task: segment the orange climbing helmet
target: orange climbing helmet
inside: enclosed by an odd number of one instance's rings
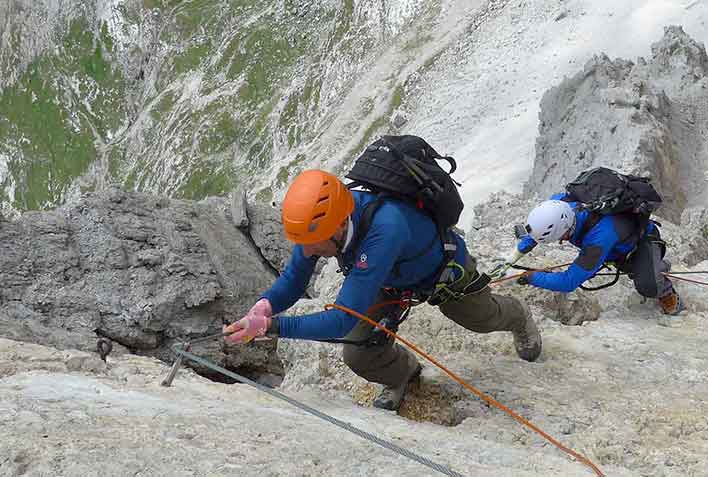
[[[333,175],[320,170],[307,170],[297,176],[286,193],[283,205],[282,216],[285,234],[288,240],[297,244],[311,244],[328,240],[333,237],[339,227],[354,209],[354,199],[350,190],[337,178]]]

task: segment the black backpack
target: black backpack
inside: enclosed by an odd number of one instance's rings
[[[573,181],[566,185],[567,196],[563,199],[569,202],[580,202],[583,209],[588,210],[591,214],[583,228],[582,236],[599,222],[602,216],[623,214],[632,216],[636,221],[640,238],[644,235],[651,213],[657,209],[662,203],[662,198],[651,184],[651,178],[631,175],[626,175],[605,167],[598,167],[584,171]]]
[[[457,224],[464,205],[457,189],[458,184],[450,176],[456,169],[456,161],[451,157],[440,156],[423,138],[411,135],[402,136],[384,136],[373,143],[358,157],[353,167],[346,177],[353,181],[348,187],[361,186],[373,192],[390,197],[411,201],[431,216],[438,226],[444,229]],[[442,159],[450,163],[450,170],[446,172],[438,163],[436,159]]]
[[[423,138],[411,135],[394,136],[386,135],[375,141],[357,158],[353,167],[345,177],[353,181],[346,185],[351,189],[360,187],[378,195],[377,199],[368,204],[362,214],[362,218],[350,245],[350,250],[356,250],[368,231],[372,218],[384,200],[391,198],[410,202],[430,216],[436,224],[445,254],[443,262],[436,272],[438,276],[455,254],[456,242],[449,232],[449,228],[457,223],[464,206],[457,188],[460,184],[453,180],[450,174],[456,170],[456,161],[451,157],[440,156]],[[437,237],[417,256],[404,259],[396,264],[411,261],[426,253],[437,242]],[[438,164],[437,159],[442,159],[450,163],[450,170],[446,171]],[[341,268],[347,274],[347,269]]]

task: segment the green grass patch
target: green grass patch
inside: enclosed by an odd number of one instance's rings
[[[255,197],[256,201],[261,202],[259,203],[266,204],[272,202],[274,197],[272,189],[270,187],[266,187],[257,192]]]
[[[174,72],[177,74],[183,74],[193,70],[200,66],[201,62],[211,54],[212,46],[210,40],[203,43],[191,46],[182,53],[174,57]]]
[[[152,117],[156,121],[162,121],[168,117],[174,107],[175,103],[175,99],[174,95],[171,91],[167,91],[169,92],[164,93],[154,106],[150,109],[150,113]]]
[[[205,155],[216,154],[225,151],[235,143],[242,135],[231,116],[227,111],[222,111],[212,127],[201,136],[199,140],[199,147],[200,153]]]
[[[125,83],[119,70],[113,67],[109,58],[115,47],[106,23],[102,23],[95,32],[87,20],[79,18],[71,22],[60,44],[59,52],[42,55],[32,62],[14,85],[5,88],[0,96],[0,114],[5,120],[0,122],[0,144],[7,144],[6,153],[12,152],[9,168],[12,180],[17,186],[13,207],[22,210],[48,208],[61,203],[68,186],[78,177],[85,173],[96,156],[94,133],[99,134],[105,141],[109,132],[121,125],[125,118],[124,99]]]
[[[391,109],[390,107],[391,112],[396,109],[400,107],[403,101],[405,90],[403,85],[399,84],[394,90],[391,103]]]
[[[201,166],[196,166],[192,171],[187,181],[178,190],[177,195],[182,198],[192,200],[199,200],[209,196],[221,196],[233,189],[234,185],[233,180],[233,172],[227,167],[222,167],[215,170],[212,164],[206,164]]]
[[[90,132],[86,131],[87,122],[72,117],[72,112],[63,108],[60,94],[46,78],[45,63],[39,62],[31,66],[16,84],[5,89],[0,97],[0,115],[5,117],[5,121],[0,122],[0,143],[13,144],[21,156],[10,159],[9,170],[18,187],[13,207],[21,210],[42,209],[56,204],[71,181],[86,171],[96,154]],[[78,121],[79,132],[75,131],[74,123]]]
[[[303,169],[302,167],[307,158],[304,154],[298,154],[293,161],[290,162],[287,166],[281,167],[276,177],[276,185],[279,187],[283,187],[289,183],[290,177],[300,173]]]

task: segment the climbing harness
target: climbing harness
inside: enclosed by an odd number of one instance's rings
[[[325,306],[325,310],[336,309],[347,313],[367,323],[380,329],[387,334],[396,339],[416,353],[437,367],[454,380],[470,391],[482,400],[506,413],[526,427],[530,428],[558,448],[589,467],[595,472],[598,477],[605,477],[601,470],[587,458],[567,447],[533,424],[509,408],[476,389],[425,352],[412,343],[391,331],[386,329],[368,317],[351,309],[335,304],[329,304]]]
[[[278,399],[282,400],[303,411],[337,426],[366,440],[396,453],[445,475],[452,477],[464,477],[447,467],[437,463],[417,454],[378,437],[311,407],[275,390],[247,378],[217,365],[184,349],[174,346],[173,350],[177,355],[177,359],[181,361],[185,358],[242,383],[249,385]],[[222,335],[212,335],[199,340],[213,339]]]
[[[438,306],[450,300],[460,300],[466,296],[480,292],[491,282],[491,278],[485,274],[476,272],[472,274],[452,259],[447,264],[441,273],[433,291],[429,292],[406,290],[399,292],[400,300],[385,301],[371,307],[365,314],[370,315],[378,308],[399,303],[402,313],[394,316],[386,316],[379,321],[383,328],[375,328],[367,338],[360,340],[337,339],[315,340],[322,342],[370,347],[383,345],[392,338],[380,330],[385,329],[396,333],[401,323],[407,319],[412,308],[427,301],[430,305]]]
[[[491,278],[487,274],[475,272],[474,274],[468,272],[464,267],[453,260],[449,262],[441,274],[440,278],[435,286],[435,289],[428,299],[428,303],[434,306],[438,306],[445,303],[450,300],[460,300],[466,296],[480,292],[491,282]],[[459,275],[456,279],[454,270],[458,270]]]

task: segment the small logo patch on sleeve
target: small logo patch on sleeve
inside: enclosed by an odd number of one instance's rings
[[[367,269],[368,267],[367,259],[368,259],[367,255],[364,253],[362,253],[355,265],[356,268],[363,269]]]

